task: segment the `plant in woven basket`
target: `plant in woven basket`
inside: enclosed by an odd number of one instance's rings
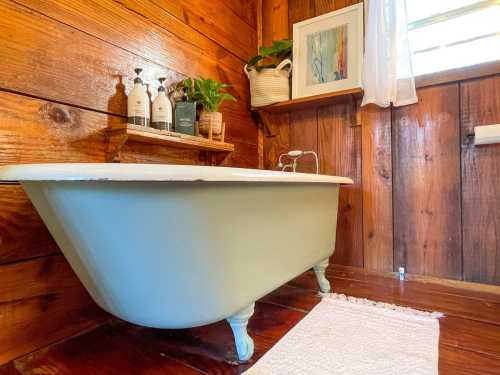
[[[266,47],[262,46],[259,50],[259,54],[255,56],[250,59],[247,65],[248,68],[254,68],[258,71],[268,68],[275,68],[283,61],[291,58],[292,54],[292,47],[293,43],[292,40],[287,40],[283,40],[273,41],[271,47]]]
[[[290,96],[290,86],[289,79],[292,69],[292,63],[291,59],[293,42],[290,40],[279,40],[273,42],[270,47],[261,47],[258,55],[252,58],[244,68],[244,72],[249,79],[250,85],[251,103],[252,107],[258,107],[288,100]]]
[[[220,135],[222,132],[222,115],[219,111],[219,107],[224,101],[229,100],[236,101],[235,97],[226,91],[226,89],[231,86],[212,79],[205,79],[201,78],[193,79],[187,78],[189,79],[184,80],[184,85],[187,89],[188,96],[192,98],[202,105],[203,109],[200,115],[199,126],[199,133],[213,135]]]

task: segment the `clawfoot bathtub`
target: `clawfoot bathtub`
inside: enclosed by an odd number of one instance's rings
[[[246,329],[255,301],[313,266],[322,291],[327,292],[330,287],[323,274],[333,251],[335,240],[339,185],[353,183],[349,178],[230,168],[188,166],[105,164],[34,164],[1,167],[0,180],[20,181],[71,266],[96,303],[105,310],[127,321],[140,325],[159,328],[187,328],[227,319],[234,333],[239,360],[247,360],[253,355],[253,342]]]

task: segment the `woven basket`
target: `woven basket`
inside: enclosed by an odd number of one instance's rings
[[[212,112],[202,111],[200,115],[199,122],[199,133],[207,135],[209,134],[210,124],[212,127],[212,134],[216,136],[220,135],[222,132],[222,112]]]
[[[266,68],[258,71],[254,68],[249,69],[246,64],[244,68],[245,73],[250,81],[251,103],[252,107],[258,107],[268,105],[279,102],[289,100],[290,96],[289,76],[292,68],[292,64],[291,60],[285,59],[275,68]],[[289,65],[288,69],[284,68]]]

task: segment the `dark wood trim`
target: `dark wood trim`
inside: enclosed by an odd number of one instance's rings
[[[500,60],[454,69],[418,76],[415,79],[415,84],[417,88],[459,81],[500,74]]]

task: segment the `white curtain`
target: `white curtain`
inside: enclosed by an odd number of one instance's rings
[[[382,107],[387,107],[391,105],[398,106],[416,103],[418,100],[416,94],[414,77],[412,70],[407,28],[406,0],[367,0],[367,15],[365,33],[365,46],[363,80],[364,95],[362,105],[374,103]]]

